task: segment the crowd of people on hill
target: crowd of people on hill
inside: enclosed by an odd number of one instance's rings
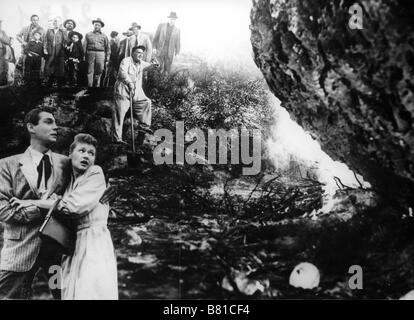
[[[16,36],[17,41],[21,44],[22,54],[17,62],[13,48],[13,38],[8,36],[2,29],[2,23],[0,19],[0,85],[12,85],[14,81],[15,68],[19,69],[23,75],[23,84],[34,86],[43,84],[49,86],[86,86],[90,87],[113,86],[118,78],[118,72],[124,58],[131,57],[135,47],[142,46],[144,52],[142,60],[149,63],[156,59],[163,74],[170,74],[174,57],[180,53],[180,30],[174,25],[178,17],[174,11],[168,15],[168,22],[159,24],[154,36],[141,32],[141,26],[134,21],[126,32],[121,33],[124,37],[121,41],[120,34],[116,31],[112,31],[109,38],[102,30],[105,26],[103,19],[97,18],[92,21],[93,29],[84,35],[76,30],[76,23],[74,19],[67,19],[62,24],[59,16],[49,20],[49,28],[44,28],[40,25],[39,16],[34,13],[30,18],[31,23],[22,29]]]

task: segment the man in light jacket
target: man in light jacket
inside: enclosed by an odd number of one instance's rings
[[[148,130],[151,124],[151,101],[145,94],[142,87],[142,79],[144,70],[145,70],[152,66],[158,66],[156,61],[149,63],[143,60],[146,49],[144,46],[137,46],[132,49],[132,56],[122,60],[118,73],[114,89],[115,105],[113,112],[113,136],[114,142],[121,143],[125,143],[122,139],[122,133],[124,118],[132,103],[133,112],[135,116],[139,121],[142,129]]]

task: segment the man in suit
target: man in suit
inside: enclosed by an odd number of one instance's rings
[[[180,53],[180,31],[175,25],[175,23],[178,18],[175,12],[171,12],[167,19],[169,19],[168,23],[162,23],[158,26],[153,42],[154,48],[155,46],[157,56],[160,63],[161,70],[165,75],[170,73],[174,57]]]
[[[131,57],[132,55],[132,49],[135,47],[140,46],[144,46],[146,49],[143,58],[144,61],[149,62],[151,61],[152,53],[152,43],[148,35],[145,34],[141,32],[141,26],[136,23],[132,23],[131,29],[133,33],[127,40],[126,45],[125,57]]]
[[[42,242],[38,234],[39,229],[47,213],[34,206],[18,209],[10,204],[12,197],[20,200],[31,199],[39,199],[44,196],[54,193],[62,195],[65,190],[70,176],[70,164],[67,157],[50,151],[50,146],[57,140],[57,126],[51,108],[37,108],[30,111],[25,118],[26,127],[30,135],[30,145],[24,153],[6,158],[0,160],[0,220],[4,226],[4,241],[0,256],[0,298],[9,298],[26,299],[31,297],[31,285],[34,277],[39,268],[43,269],[48,278],[54,274],[49,274],[49,266],[56,265],[60,266],[60,257],[49,243]],[[60,299],[60,289],[51,290],[55,299]]]

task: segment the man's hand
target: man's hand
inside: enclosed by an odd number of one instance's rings
[[[34,205],[32,201],[33,200],[21,200],[15,197],[12,197],[9,201],[9,202],[13,208],[14,207],[16,211],[20,211],[21,209],[30,207]]]
[[[108,204],[108,205],[114,202],[118,197],[119,196],[117,188],[113,186],[109,186],[105,191],[100,200],[98,201],[103,204]]]
[[[130,92],[130,96],[134,97],[135,93],[135,87],[136,87],[134,82],[130,82],[129,84],[128,82],[128,87]]]

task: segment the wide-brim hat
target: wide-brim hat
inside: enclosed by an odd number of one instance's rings
[[[168,17],[169,18],[174,19],[178,19],[178,15],[177,17],[176,12],[171,12]]]
[[[139,29],[141,29],[141,27],[138,23],[134,22],[131,24],[130,30],[131,30],[136,27]]]
[[[100,23],[103,28],[105,24],[104,23],[100,18],[98,18],[94,20],[93,19],[92,24],[99,23]]]
[[[76,27],[76,22],[72,19],[68,19],[64,21],[63,26],[64,27],[66,27],[67,22],[72,22],[74,26],[75,29]]]
[[[79,41],[82,40],[83,36],[81,33],[74,31],[70,31],[68,35],[69,39],[71,39],[73,35],[77,35],[79,37]]]

